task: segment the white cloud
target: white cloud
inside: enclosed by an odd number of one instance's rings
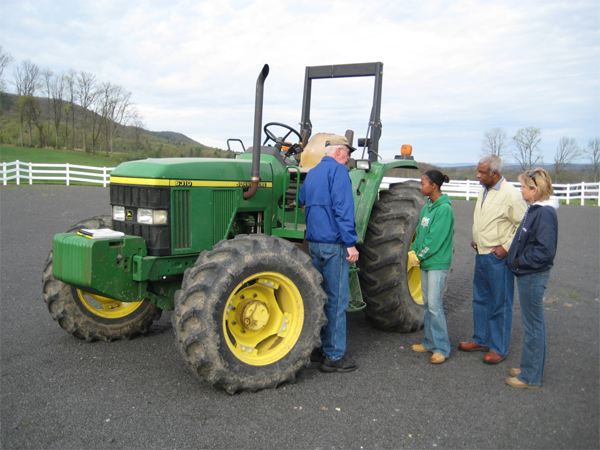
[[[511,137],[520,127],[540,126],[547,161],[551,161],[558,139],[565,134],[576,138],[583,146],[590,137],[600,136],[599,45],[599,5],[597,1],[556,1],[478,0],[413,2],[405,0],[300,0],[283,2],[278,0],[143,1],[5,0],[0,4],[1,44],[19,60],[27,59],[57,72],[71,68],[96,74],[98,79],[119,84],[131,91],[149,129],[179,131],[207,145],[225,146],[226,138],[241,138],[250,146],[252,131],[255,81],[264,62],[272,69],[265,85],[265,121],[277,121],[295,125],[299,122],[305,66],[380,61],[384,63],[381,148],[384,157],[392,157],[403,143],[412,143],[417,159],[428,162],[476,161],[484,131],[501,125]],[[312,119],[314,126],[342,133],[349,126],[359,136],[365,133],[372,94],[372,80],[320,80],[314,83]]]

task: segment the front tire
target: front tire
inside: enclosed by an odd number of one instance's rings
[[[251,391],[275,387],[282,383],[295,380],[296,374],[303,366],[308,365],[311,351],[320,345],[320,331],[326,320],[322,309],[327,299],[320,285],[322,277],[312,265],[310,257],[289,242],[278,237],[262,235],[239,235],[234,239],[219,242],[212,251],[202,252],[193,268],[186,270],[181,289],[175,294],[175,311],[173,325],[177,344],[186,362],[196,374],[218,388],[224,389],[231,394],[242,390]]]
[[[410,248],[418,222],[421,210],[425,201],[419,190],[419,183],[412,181],[390,185],[389,190],[381,190],[379,199],[374,205],[363,244],[358,247],[361,255],[358,262],[360,283],[366,305],[365,313],[375,326],[385,331],[407,332],[418,331],[423,325],[424,312],[419,268],[408,269],[407,254]]]
[[[43,294],[44,300],[52,317],[62,328],[75,337],[90,342],[97,340],[111,341],[119,339],[128,339],[147,332],[154,321],[159,319],[162,311],[148,299],[138,302],[122,302],[109,298],[85,292],[54,278],[52,274],[53,255],[51,250],[46,261],[43,273]],[[97,216],[82,221],[70,228],[67,232],[72,232],[83,228],[87,229],[110,228],[112,224],[111,216]]]

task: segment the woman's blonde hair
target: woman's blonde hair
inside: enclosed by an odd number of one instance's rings
[[[529,171],[525,172],[518,177],[519,182],[524,185],[527,185],[530,189],[537,188],[537,191],[534,196],[534,201],[547,200],[552,195],[554,194],[551,178],[547,171],[541,168],[536,168]]]

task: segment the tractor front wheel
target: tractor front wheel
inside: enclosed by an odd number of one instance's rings
[[[137,335],[146,333],[154,321],[159,319],[162,311],[148,299],[138,302],[124,302],[82,291],[53,277],[52,270],[53,255],[51,251],[45,263],[43,275],[43,294],[44,300],[53,318],[64,329],[75,337],[90,342],[97,340],[111,341],[119,339],[129,339]],[[70,228],[67,232],[77,231],[82,228],[89,229],[108,228],[112,225],[110,216],[97,216],[82,221]]]
[[[309,364],[310,352],[320,344],[320,331],[325,321],[323,309],[327,297],[321,287],[321,276],[314,268],[309,257],[290,242],[277,237],[260,235],[240,235],[233,239],[219,242],[212,251],[201,252],[194,267],[186,270],[181,289],[175,294],[175,311],[173,323],[177,344],[186,362],[196,374],[218,388],[222,388],[231,394],[242,390],[251,391],[275,387],[284,382],[295,380],[296,374],[303,366]]]

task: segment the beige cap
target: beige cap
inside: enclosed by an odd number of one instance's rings
[[[326,148],[328,146],[343,145],[349,148],[351,153],[356,150],[355,148],[350,145],[346,137],[341,136],[337,135],[330,135],[325,143]]]

